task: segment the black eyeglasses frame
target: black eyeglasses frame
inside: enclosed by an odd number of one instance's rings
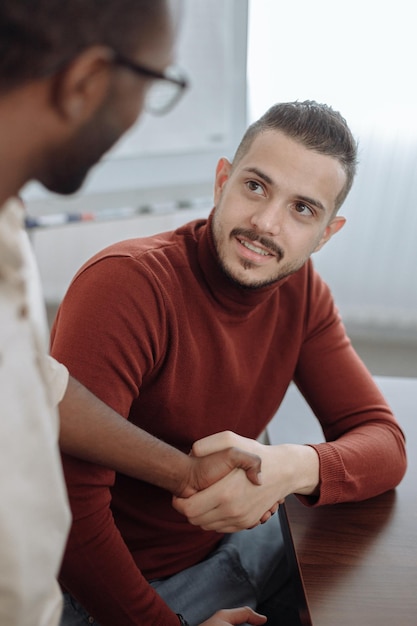
[[[186,78],[174,78],[169,76],[164,72],[160,72],[143,65],[137,63],[120,54],[116,54],[113,60],[114,63],[119,64],[128,68],[138,74],[148,76],[155,79],[164,80],[173,83],[177,85],[182,89],[188,88],[188,82]]]
[[[166,72],[161,72],[148,67],[148,66],[137,63],[126,57],[116,52],[113,59],[113,63],[123,66],[137,74],[137,75],[146,76],[154,79],[168,82],[178,87],[178,92],[169,104],[160,111],[152,111],[153,113],[162,114],[170,110],[178,101],[183,94],[184,90],[188,88],[189,84],[188,80],[184,77],[180,78],[175,78],[171,76]]]

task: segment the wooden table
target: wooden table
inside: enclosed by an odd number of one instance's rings
[[[314,509],[305,507],[293,496],[288,497],[284,508],[280,507],[280,518],[284,533],[288,533],[289,555],[292,560],[299,601],[300,618],[303,626],[417,626],[417,379],[375,377],[406,435],[409,462],[407,474],[397,489],[363,502],[321,507]],[[271,443],[290,442],[323,441],[323,436],[310,409],[294,386],[289,391],[279,412],[267,430]]]

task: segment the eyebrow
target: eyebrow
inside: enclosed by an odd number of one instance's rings
[[[268,184],[272,186],[275,186],[273,179],[267,174],[261,170],[256,167],[248,167],[243,169],[243,171],[254,174],[263,180]],[[311,198],[307,196],[298,196],[298,199],[303,202],[305,202],[312,205],[318,209],[323,211],[327,211],[326,210],[325,206],[319,201],[315,199]]]
[[[258,167],[248,167],[243,169],[243,171],[250,173],[252,173],[256,175],[270,185],[274,185],[275,184],[273,180],[265,173],[257,168]]]

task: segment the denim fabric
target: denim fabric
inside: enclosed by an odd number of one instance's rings
[[[247,605],[268,615],[268,626],[299,626],[292,588],[288,581],[288,569],[278,516],[273,516],[270,521],[251,530],[247,530],[225,536],[216,550],[203,561],[169,578],[151,581],[152,586],[172,609],[175,613],[181,613],[191,626],[197,626],[219,609]],[[75,602],[66,597],[61,626],[85,626],[89,624],[99,625]]]
[[[182,614],[191,626],[196,626],[220,609],[247,605],[255,609],[272,595],[278,595],[279,588],[286,583],[287,569],[281,532],[277,518],[273,517],[269,522],[254,529],[226,535],[217,548],[207,559],[167,579],[151,583],[161,596],[174,611]]]
[[[78,602],[69,594],[65,592],[64,597],[63,611],[61,619],[60,626],[83,626],[90,625],[99,626],[98,624]]]

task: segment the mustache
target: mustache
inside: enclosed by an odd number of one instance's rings
[[[273,241],[266,236],[258,235],[255,231],[248,229],[238,228],[234,228],[229,235],[232,237],[237,237],[241,236],[246,238],[253,242],[258,242],[264,247],[272,253],[277,256],[278,261],[282,260],[284,256],[284,250]]]

